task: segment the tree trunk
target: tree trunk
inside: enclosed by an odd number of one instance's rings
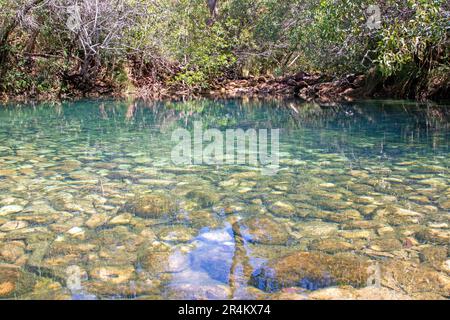
[[[217,4],[218,0],[207,0],[207,4],[210,11],[211,17],[208,19],[207,24],[209,26],[213,25],[218,14]]]

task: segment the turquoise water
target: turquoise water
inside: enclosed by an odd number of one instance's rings
[[[420,104],[402,101],[376,101],[330,106],[303,103],[295,100],[275,101],[240,100],[218,101],[205,100],[172,103],[119,102],[106,100],[34,105],[3,105],[0,111],[0,299],[100,299],[121,298],[164,299],[318,299],[412,298],[448,299],[450,295],[449,225],[450,221],[450,106],[445,104]],[[258,164],[175,165],[170,155],[176,142],[171,140],[174,130],[183,128],[192,134],[195,121],[201,121],[204,129],[279,129],[279,164],[275,175],[265,175]]]

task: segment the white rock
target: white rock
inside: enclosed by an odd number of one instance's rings
[[[77,237],[83,237],[85,233],[85,232],[82,228],[78,227],[74,227],[69,230],[66,232],[72,236]]]

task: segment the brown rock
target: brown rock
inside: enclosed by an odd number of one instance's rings
[[[163,218],[172,215],[176,210],[176,206],[174,202],[168,197],[163,195],[151,194],[139,196],[125,205],[122,211],[127,211],[134,214],[139,217],[144,218]]]
[[[365,285],[368,277],[368,260],[349,254],[342,254],[332,255],[316,252],[298,252],[278,259],[270,261],[264,266],[257,270],[252,276],[251,283],[258,288],[268,291],[275,291],[285,287],[290,287],[297,286],[312,290],[335,285],[351,285],[357,287]]]
[[[332,238],[328,239],[318,239],[311,242],[308,247],[311,250],[324,252],[329,253],[333,253],[345,251],[350,251],[355,249],[355,246],[347,242],[340,239]]]
[[[290,237],[287,228],[283,223],[275,221],[275,220],[269,217],[251,217],[238,222],[241,227],[241,231],[244,235],[248,237],[251,242],[274,245],[280,245],[285,244],[289,241]]]
[[[35,281],[34,277],[31,275],[22,271],[20,268],[14,265],[4,264],[0,264],[0,298],[6,298],[14,296],[18,296],[27,292],[31,291],[34,285]]]
[[[431,247],[426,247],[421,250],[419,255],[421,262],[428,263],[432,266],[438,268],[442,265],[443,262],[447,259],[448,249],[449,248],[443,247],[439,247],[429,246]]]
[[[381,285],[387,287],[400,291],[406,292],[409,295],[428,292],[444,296],[450,296],[450,278],[447,276],[429,267],[412,263],[407,261],[400,261],[392,260],[381,266],[381,273],[382,277],[381,281]]]

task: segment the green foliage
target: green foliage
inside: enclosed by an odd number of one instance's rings
[[[304,70],[336,74],[363,72],[375,67],[385,76],[440,75],[449,68],[448,38],[449,22],[449,9],[447,0],[320,0],[218,0],[218,14],[213,21],[205,0],[128,0],[128,5],[140,5],[144,13],[131,21],[120,38],[120,45],[124,50],[103,50],[99,55],[100,71],[95,75],[101,80],[107,79],[120,88],[126,87],[130,80],[125,71],[130,65],[141,68],[147,64],[151,65],[150,73],[165,84],[180,85],[197,90],[205,90],[219,79],[262,75],[267,74],[279,76]],[[51,11],[47,5],[42,5],[29,12],[25,22],[32,22],[33,27],[25,24],[17,26],[5,45],[10,59],[7,65],[0,66],[4,73],[0,82],[0,91],[18,94],[29,92],[58,92],[70,90],[61,75],[76,74],[84,58],[80,45],[65,25],[65,16]],[[0,34],[26,1],[0,0]],[[370,14],[366,10],[370,4],[381,5],[381,29],[369,29],[366,24]],[[36,25],[40,30],[32,50],[40,57],[31,62],[25,53]],[[71,4],[73,0],[60,0],[61,3]],[[160,72],[165,72],[164,76],[158,77]]]
[[[380,38],[377,49],[378,55],[377,64],[385,76],[390,76],[401,71],[406,66],[412,63],[426,64],[427,60],[431,59],[430,54],[434,50],[444,45],[449,24],[448,16],[446,17],[442,14],[441,10],[446,2],[441,0],[429,1],[422,0],[418,1],[408,0],[404,8],[397,4],[393,3],[399,10],[413,12],[407,19],[402,19],[395,17],[387,24],[380,33]]]

